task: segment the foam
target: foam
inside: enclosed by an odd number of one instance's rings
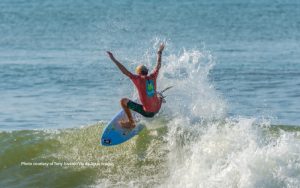
[[[170,176],[166,182],[162,187],[297,187],[300,183],[300,167],[299,163],[300,159],[300,141],[296,134],[283,131],[277,136],[265,133],[263,127],[256,123],[255,119],[242,118],[236,119],[226,119],[225,124],[212,123],[209,126],[203,127],[199,124],[190,128],[181,126],[184,120],[178,118],[169,123],[170,131],[166,139],[168,141]]]

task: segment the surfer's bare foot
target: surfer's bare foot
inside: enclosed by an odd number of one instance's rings
[[[121,121],[119,122],[122,127],[122,128],[131,129],[135,128],[135,124],[130,122],[131,121]]]

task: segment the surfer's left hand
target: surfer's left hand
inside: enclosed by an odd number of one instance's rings
[[[106,51],[110,58],[113,58],[114,57],[112,53],[110,51]]]

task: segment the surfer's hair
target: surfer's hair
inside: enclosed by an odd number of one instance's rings
[[[143,65],[140,65],[136,67],[136,73],[139,75],[147,76],[148,74],[148,68],[147,67]]]

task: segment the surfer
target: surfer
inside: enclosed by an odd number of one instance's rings
[[[123,98],[119,101],[122,107],[128,118],[128,122],[127,120],[120,121],[121,126],[124,128],[132,129],[135,127],[135,123],[131,113],[130,109],[146,117],[153,117],[160,110],[162,102],[163,102],[163,98],[160,94],[156,92],[156,81],[159,71],[161,67],[161,57],[165,46],[162,42],[157,52],[157,62],[156,66],[152,72],[148,76],[148,68],[144,65],[140,65],[136,67],[136,74],[134,74],[129,71],[117,60],[115,58],[111,52],[107,50],[107,53],[112,61],[115,63],[122,73],[129,77],[134,84],[138,91],[139,97],[142,104],[139,104],[127,98]]]

